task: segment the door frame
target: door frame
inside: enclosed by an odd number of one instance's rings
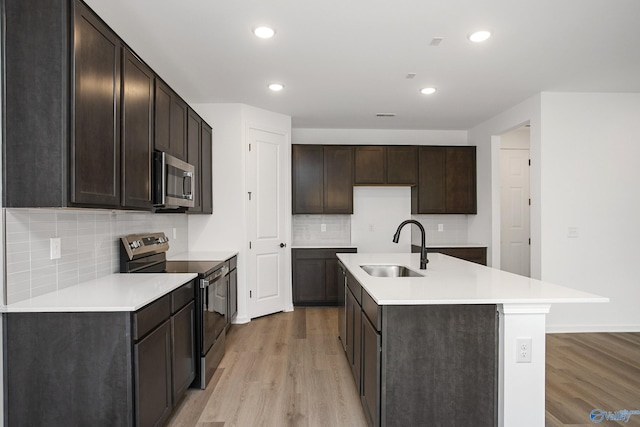
[[[244,157],[245,178],[244,189],[244,211],[247,213],[245,217],[245,229],[247,262],[246,267],[246,291],[244,296],[246,300],[247,316],[250,320],[255,317],[253,311],[253,301],[249,296],[250,292],[255,295],[256,285],[254,278],[255,260],[251,259],[253,255],[248,243],[256,236],[251,236],[251,222],[249,192],[255,192],[250,169],[250,158],[249,147],[251,130],[273,133],[285,137],[285,157],[282,173],[285,181],[284,204],[284,234],[283,238],[286,248],[283,255],[285,275],[284,289],[285,299],[283,311],[293,311],[291,265],[291,224],[292,220],[291,181],[291,135],[289,131],[282,129],[251,122],[245,122],[244,129],[243,143]]]

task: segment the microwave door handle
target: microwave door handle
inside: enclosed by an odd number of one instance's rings
[[[183,177],[183,194],[185,199],[191,200],[193,199],[192,190],[191,192],[192,186],[192,180],[193,174],[190,172],[184,172]]]

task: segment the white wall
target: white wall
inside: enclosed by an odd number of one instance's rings
[[[611,302],[607,304],[552,306],[548,319],[549,330],[640,331],[640,288],[636,265],[640,258],[638,216],[640,209],[640,169],[637,164],[640,157],[640,94],[548,93],[542,93],[542,129],[541,189],[543,197],[541,222],[542,256],[542,279],[609,297]],[[568,238],[568,227],[578,227],[578,238]]]
[[[312,144],[367,145],[467,145],[467,131],[445,130],[401,130],[379,129],[325,129],[293,128],[292,133],[292,144]]]
[[[291,132],[291,117],[242,104],[195,104],[191,106],[213,127],[212,163],[213,167],[213,215],[189,215],[189,251],[200,251],[231,250],[239,252],[238,261],[238,307],[237,324],[250,321],[248,310],[247,257],[248,243],[246,224],[246,196],[245,154],[247,149],[245,134],[248,125],[264,129],[275,129]],[[285,225],[286,241],[290,243],[290,214]],[[285,172],[290,176],[290,170]]]
[[[640,94],[546,93],[541,93],[470,130],[469,144],[478,146],[478,216],[470,217],[470,239],[482,241],[491,235],[493,255],[499,254],[499,161],[500,135],[526,122],[530,122],[531,166],[531,193],[532,277],[609,297],[612,301],[607,304],[582,304],[552,305],[547,321],[547,331],[640,331],[640,312],[637,308],[640,290],[633,266],[640,254],[636,243],[640,238],[640,230],[636,225],[640,201],[640,168],[636,167],[640,154],[640,145],[637,141],[640,134]],[[568,238],[568,227],[578,227],[579,238]]]
[[[469,145],[477,145],[477,168],[478,214],[474,216],[469,216],[469,240],[476,242],[491,242],[487,251],[488,265],[499,268],[500,231],[500,181],[499,160],[501,144],[499,135],[519,127],[526,123],[530,123],[530,157],[532,161],[530,173],[531,186],[530,190],[532,202],[531,207],[531,277],[540,279],[540,209],[541,205],[540,182],[540,158],[541,154],[540,137],[540,95],[536,95],[481,124],[469,130]]]

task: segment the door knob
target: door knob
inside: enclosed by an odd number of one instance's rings
[[[286,247],[286,244],[284,243],[280,243],[280,248],[282,248]]]

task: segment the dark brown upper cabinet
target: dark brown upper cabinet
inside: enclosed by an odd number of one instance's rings
[[[472,146],[447,147],[442,146],[424,146],[419,148],[419,178],[417,187],[412,188],[412,214],[477,214],[476,187],[476,147]]]
[[[202,138],[201,161],[201,175],[202,213],[207,214],[212,214],[213,210],[213,202],[212,183],[213,179],[212,175],[213,171],[212,162],[212,128],[207,123],[203,121],[201,131]]]
[[[354,146],[354,185],[382,185],[386,183],[386,147],[382,146]]]
[[[329,214],[353,214],[353,151],[351,147],[345,146],[324,146],[324,213]]]
[[[343,146],[299,145],[292,145],[292,208],[293,214],[348,214],[353,213],[353,156],[351,147]]]
[[[122,178],[122,206],[129,208],[151,209],[151,153],[153,145],[154,79],[154,72],[147,66],[130,50],[125,48],[123,54],[122,79],[122,120],[121,124]]]
[[[386,162],[386,183],[390,185],[416,185],[418,181],[418,158],[416,146],[386,146],[387,155]]]
[[[211,127],[207,125],[196,112],[189,108],[187,123],[187,162],[193,165],[195,169],[195,194],[194,207],[188,209],[188,213],[199,213],[212,214],[212,154],[211,150],[212,138],[212,132]]]
[[[416,185],[417,181],[417,148],[414,146],[354,146],[354,153],[355,164],[354,185]]]
[[[5,0],[3,4],[4,32],[3,36],[5,60],[4,81],[5,100],[4,141],[4,207],[57,207],[74,206],[119,207],[121,190],[120,153],[121,40],[81,2],[37,0]]]
[[[160,79],[156,77],[155,98],[155,141],[154,146],[155,150],[165,152],[183,161],[187,161],[187,126],[188,108],[186,103],[167,85]]]
[[[77,204],[101,205],[118,207],[120,203],[120,128],[121,40],[89,10],[83,4],[76,2],[74,10],[74,53],[72,63],[73,98],[74,112],[72,120],[74,130],[71,141],[71,202]]]

